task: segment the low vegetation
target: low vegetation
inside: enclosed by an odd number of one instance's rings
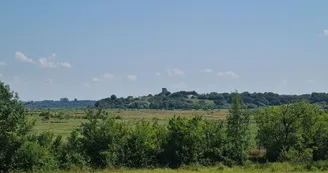
[[[111,169],[116,171],[139,172],[146,172],[155,169],[156,172],[182,172],[197,171],[204,172],[229,171],[233,172],[254,171],[262,172],[267,171],[324,171],[328,170],[328,115],[319,105],[311,104],[306,101],[302,101],[255,110],[249,110],[237,92],[231,94],[231,107],[225,119],[209,120],[201,116],[174,116],[169,118],[168,123],[161,123],[157,120],[139,120],[132,126],[117,115],[109,113],[103,109],[86,108],[83,120],[66,138],[49,132],[30,133],[36,123],[29,116],[24,106],[19,100],[17,94],[13,93],[8,86],[0,82],[0,172],[17,171],[44,171],[83,170],[88,171],[96,169],[101,170]],[[55,118],[59,122],[70,117],[65,112],[53,113],[46,111],[38,114],[42,121],[50,121]],[[256,131],[252,132],[251,124],[256,123]],[[256,143],[252,144],[252,134]],[[137,168],[140,170],[126,170]]]

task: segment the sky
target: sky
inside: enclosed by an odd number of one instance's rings
[[[283,94],[299,94],[317,92],[328,92],[328,67],[328,1],[324,0],[309,1],[305,0],[277,0],[273,1],[253,0],[246,1],[242,0],[178,0],[155,1],[151,0],[99,0],[95,1],[85,0],[58,0],[54,1],[34,0],[27,1],[11,0],[9,1],[0,1],[0,80],[17,92],[22,100],[58,100],[62,97],[97,100],[114,94],[120,97],[156,94],[164,87],[172,92],[182,90],[194,90],[199,93],[243,91],[256,92],[273,92]]]

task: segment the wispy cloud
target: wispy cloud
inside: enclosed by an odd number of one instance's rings
[[[16,52],[15,55],[17,60],[19,60],[19,61],[33,64],[35,62],[30,58],[26,57],[22,52]]]
[[[323,31],[324,35],[327,36],[328,36],[328,29],[327,29]]]
[[[108,79],[114,78],[116,76],[114,74],[108,73],[104,73],[103,76],[103,78]]]
[[[232,78],[236,79],[239,78],[239,75],[236,73],[232,71],[229,71],[225,72],[218,72],[217,75],[221,77]]]
[[[102,80],[98,79],[100,78],[94,77],[92,79],[93,82],[100,82]]]
[[[171,69],[169,68],[167,71],[169,76],[173,76],[184,77],[186,76],[185,72],[179,69],[175,68]]]
[[[70,68],[72,67],[70,63],[66,62],[60,62],[56,61],[56,54],[54,53],[50,56],[47,58],[39,58],[39,60],[38,61],[32,60],[34,59],[29,58],[26,56],[21,52],[16,52],[15,55],[16,55],[16,59],[22,62],[33,64],[35,64],[41,67],[42,68]]]
[[[133,81],[135,81],[137,79],[136,75],[128,75],[128,80]]]
[[[42,68],[57,68],[61,67],[66,68],[70,68],[72,67],[71,64],[70,64],[66,62],[57,62],[56,59],[56,54],[53,53],[50,57],[46,58],[41,58],[39,59],[39,63]]]
[[[206,73],[213,73],[214,71],[213,70],[209,68],[204,68],[206,69],[201,70],[201,72]]]
[[[156,72],[155,74],[156,76],[160,76],[162,74],[160,72]]]
[[[4,62],[1,62],[0,60],[0,66],[5,66],[8,65]]]
[[[0,78],[1,77],[4,75],[0,74]]]
[[[71,68],[72,67],[70,63],[65,62],[63,63],[59,63],[60,66],[66,68]]]

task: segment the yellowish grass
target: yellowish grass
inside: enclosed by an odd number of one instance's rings
[[[105,110],[108,112],[116,116],[120,117],[122,121],[127,122],[130,124],[134,124],[137,121],[143,119],[149,121],[156,119],[161,124],[167,123],[169,119],[175,116],[190,117],[195,115],[199,115],[203,116],[206,120],[221,120],[225,118],[227,114],[227,110],[210,110],[206,111],[200,110],[125,110]],[[41,112],[30,112],[31,118],[36,118],[36,126],[33,128],[32,133],[39,133],[47,131],[67,137],[73,129],[77,128],[82,122],[85,122],[85,120],[80,118],[85,115],[83,110],[68,110],[70,109],[62,111],[66,114],[74,117],[78,117],[78,119],[67,119],[59,120],[55,118],[50,118],[52,119],[46,121],[42,121],[40,117],[36,116]],[[53,110],[52,113],[56,113],[60,112],[60,110]]]

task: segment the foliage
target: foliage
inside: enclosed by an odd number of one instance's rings
[[[163,166],[188,168],[192,170],[200,170],[200,166],[214,165],[219,164],[218,170],[226,169],[225,165],[242,164],[244,169],[263,169],[273,171],[279,170],[283,167],[297,171],[305,169],[310,170],[326,170],[328,167],[326,162],[328,154],[328,115],[322,107],[326,102],[326,95],[322,93],[314,93],[310,95],[294,96],[279,95],[271,93],[218,93],[201,94],[182,91],[174,93],[168,92],[136,98],[130,96],[126,98],[119,98],[114,95],[95,104],[99,109],[88,108],[85,112],[85,121],[64,141],[61,136],[48,132],[33,135],[29,133],[33,123],[28,122],[26,111],[23,104],[18,100],[18,96],[2,83],[0,84],[0,172],[15,171],[47,171],[59,169],[83,168],[90,166],[96,168],[117,167],[140,168],[153,168]],[[144,120],[138,121],[133,127],[123,121],[121,115],[116,115],[103,111],[101,107],[168,109],[212,109],[228,105],[231,107],[226,120],[218,121],[209,121],[198,115],[187,118],[176,116],[170,119],[168,125],[161,125],[156,121],[151,122]],[[257,131],[253,133],[256,135],[257,145],[250,149],[250,123],[252,117],[255,117]],[[38,114],[45,119],[54,118],[63,119],[66,115],[62,112],[51,114],[49,110]],[[248,156],[254,161],[265,160],[287,162],[280,165],[268,163],[264,164],[250,164]],[[245,108],[256,108],[262,107],[253,114]],[[70,103],[69,99],[63,98],[61,102]],[[207,115],[212,115],[214,111],[207,111]],[[304,99],[311,101],[297,101]],[[304,164],[295,166],[299,162]],[[116,113],[120,114],[120,108]]]
[[[124,165],[130,167],[138,168],[143,167],[158,166],[158,163],[160,163],[159,156],[163,151],[162,147],[165,141],[167,134],[167,130],[163,127],[159,125],[156,121],[152,123],[143,120],[138,122],[135,128],[131,132],[127,139],[126,143],[124,145],[125,158]]]
[[[90,164],[96,167],[103,167],[113,165],[117,165],[122,162],[123,158],[121,145],[125,142],[128,131],[127,127],[122,124],[117,122],[113,116],[106,117],[101,109],[96,111],[90,110],[87,111],[86,114],[88,122],[82,124],[79,130],[81,136],[80,139],[82,148],[86,155],[90,160]]]
[[[297,156],[297,153],[311,153],[311,160],[320,160],[326,158],[327,151],[326,149],[327,143],[326,143],[328,131],[327,126],[328,115],[316,105],[312,105],[307,102],[297,102],[299,103],[285,105],[276,107],[272,107],[259,111],[256,117],[257,124],[259,129],[257,135],[258,145],[264,147],[267,151],[267,158],[271,161],[275,161],[281,158],[286,158],[286,155],[293,155]]]
[[[197,163],[202,157],[203,153],[206,148],[205,142],[205,135],[204,137],[206,124],[201,118],[197,116],[190,119],[183,118],[179,117],[175,117],[170,120],[168,126],[168,136],[167,143],[164,148],[164,154],[163,158],[166,162],[168,164],[173,167],[178,167],[184,164],[188,164]]]
[[[23,104],[18,100],[18,95],[10,90],[9,86],[5,85],[4,83],[0,82],[0,164],[0,172],[8,170],[11,164],[12,157],[15,151],[19,148],[22,143],[22,141],[31,128],[33,123],[27,121],[26,117],[27,113],[25,109]]]
[[[110,108],[122,108],[145,109],[165,109],[169,110],[174,109],[202,109],[206,110],[208,109],[229,108],[233,102],[233,94],[227,93],[218,93],[214,92],[203,94],[199,94],[194,91],[179,91],[174,93],[166,92],[165,94],[161,93],[157,94],[133,98],[132,96],[125,98],[118,98],[114,95],[108,98],[101,99],[95,103],[95,107]],[[326,103],[328,102],[328,94],[324,93],[317,93],[298,95],[281,95],[274,93],[270,92],[260,93],[254,93],[244,92],[240,94],[240,100],[250,109],[255,109],[259,107],[264,107],[281,105],[286,104],[292,102],[296,102],[306,100],[312,103],[320,103],[322,107],[327,107]]]
[[[16,170],[27,171],[35,171],[39,170],[46,171],[53,170],[57,168],[57,164],[54,156],[46,149],[37,143],[35,142],[29,142],[27,141],[16,151],[13,157],[12,165],[12,169]]]
[[[246,111],[244,107],[241,102],[239,94],[235,91],[233,98],[233,102],[227,118],[227,133],[226,131],[227,137],[227,149],[226,151],[229,158],[233,161],[239,164],[243,164],[246,161],[247,157],[247,153],[249,148],[250,136],[249,128],[250,120],[250,113]]]

